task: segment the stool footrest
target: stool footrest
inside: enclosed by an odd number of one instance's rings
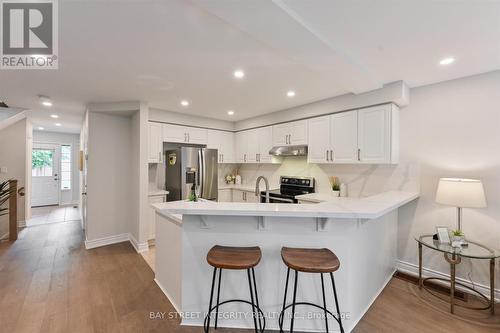
[[[330,311],[319,305],[311,303],[305,302],[297,302],[296,304],[295,302],[295,306],[299,305],[312,306],[327,312],[330,315],[340,324],[339,318]],[[289,308],[293,306],[293,303],[288,305],[281,311],[278,319],[278,323],[280,328],[280,332],[283,332],[283,328],[284,312]]]
[[[231,300],[227,300],[215,305],[211,308],[209,313],[207,315],[204,320],[204,332],[208,332],[209,327],[207,327],[208,318],[209,318],[214,310],[222,305],[230,303],[244,303],[249,305],[253,307],[252,308],[257,310],[259,314],[258,318],[262,318],[263,322],[262,327],[260,330],[261,333],[265,332],[265,324],[266,326],[265,316],[263,312],[257,305],[253,305],[252,303],[246,300],[238,299],[235,299]]]

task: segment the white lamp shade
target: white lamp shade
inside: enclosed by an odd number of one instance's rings
[[[436,202],[441,204],[464,208],[482,208],[486,207],[486,200],[483,185],[481,180],[452,178],[440,178],[436,195]]]

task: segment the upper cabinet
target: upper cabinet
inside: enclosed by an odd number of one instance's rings
[[[308,129],[307,120],[301,120],[303,121],[298,121],[276,125],[272,126],[273,146],[298,145],[304,145],[308,143]]]
[[[309,119],[308,123],[309,131],[308,139],[309,143],[308,162],[313,163],[364,164],[398,164],[399,135],[398,130],[398,108],[392,104],[380,105],[359,110],[339,113],[328,116]]]
[[[199,144],[207,144],[207,129],[167,124],[163,124],[163,141],[166,142],[184,143]]]
[[[268,154],[273,146],[273,128],[269,126],[255,129],[238,132],[236,134],[236,163],[278,163],[281,161]]]
[[[218,149],[218,163],[235,163],[236,161],[235,156],[234,133],[225,131],[213,130],[208,130],[207,137],[207,148]]]
[[[162,163],[162,148],[163,144],[162,135],[162,125],[158,123],[149,122],[148,141],[148,163]]]

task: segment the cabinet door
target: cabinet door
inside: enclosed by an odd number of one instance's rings
[[[186,127],[177,125],[163,124],[162,126],[162,130],[163,142],[187,143],[187,134]]]
[[[258,130],[258,144],[259,148],[258,155],[258,163],[271,163],[273,157],[269,153],[273,146],[273,131],[271,126],[260,128]]]
[[[222,139],[220,151],[221,156],[222,160],[221,163],[235,163],[235,145],[234,143],[235,139],[234,134],[235,133],[222,131]]]
[[[156,213],[154,208],[150,206],[149,205],[149,209],[148,230],[148,240],[155,239],[155,223]],[[160,203],[165,202],[165,197],[163,196],[154,196],[148,198],[149,200],[148,201],[150,205],[156,203]]]
[[[386,163],[390,163],[391,142],[390,141],[391,109],[390,105],[383,105],[359,110],[358,113],[358,138],[359,158],[361,163],[371,163],[375,164]]]
[[[254,203],[256,203],[260,202],[260,196],[255,196],[255,192],[246,191],[246,196],[245,194],[246,202]]]
[[[218,202],[232,202],[232,191],[233,190],[229,189],[218,190]]]
[[[190,127],[186,127],[186,132],[188,136],[188,142],[192,144],[207,144],[207,130],[205,129]]]
[[[241,203],[246,202],[245,199],[245,193],[247,192],[240,190],[233,190],[232,201],[235,202]]]
[[[331,151],[330,142],[331,131],[330,126],[330,116],[326,116],[322,117],[314,118],[308,120],[308,163],[331,163],[330,156],[330,149]]]
[[[247,131],[242,131],[244,132],[237,132],[236,135],[236,145],[235,149],[236,155],[236,162],[239,163],[246,163],[247,161],[248,139],[248,135]]]
[[[299,121],[293,122],[289,124],[289,144],[294,145],[299,145],[308,144],[307,139],[308,139],[308,135],[307,120],[302,120],[304,121]]]
[[[162,125],[157,123],[149,123],[149,129],[148,152],[148,159],[149,163],[162,163],[162,147],[163,143],[162,136]]]
[[[286,124],[281,124],[272,126],[273,138],[273,146],[283,146],[288,144],[289,127],[289,123],[284,123]]]
[[[247,142],[248,140],[247,157],[247,162],[250,163],[254,163],[258,162],[258,155],[260,151],[259,148],[259,129],[252,129],[254,130],[250,130],[247,132],[248,137]]]
[[[338,113],[331,116],[331,146],[334,163],[358,163],[358,115],[357,111],[352,111],[348,112]]]

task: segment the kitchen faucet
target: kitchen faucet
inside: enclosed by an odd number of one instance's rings
[[[265,183],[266,192],[265,195],[265,202],[268,203],[270,202],[269,195],[269,183],[267,178],[263,176],[259,176],[256,181],[255,195],[258,196],[259,196],[260,192],[259,189],[260,181],[263,179]]]

